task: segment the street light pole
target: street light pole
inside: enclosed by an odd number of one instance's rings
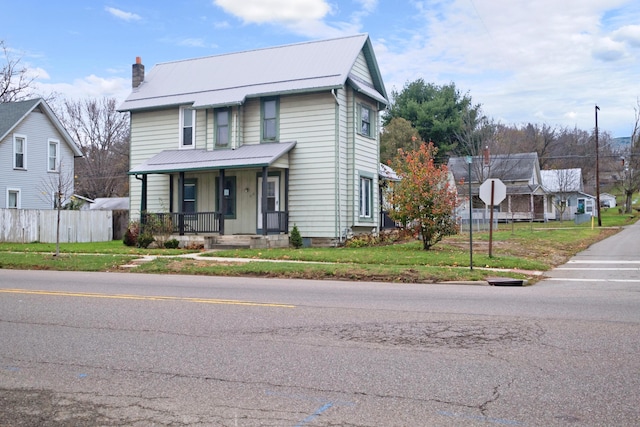
[[[473,208],[472,199],[471,172],[471,168],[473,157],[467,155],[466,160],[468,164],[468,172],[469,204],[469,234],[470,240],[469,238],[470,252],[470,270],[473,270],[473,243],[472,230],[473,226],[472,221],[472,206]]]
[[[599,139],[598,132],[598,111],[601,109],[595,104],[595,133],[596,155],[596,200],[598,223],[599,228],[602,225],[600,211],[600,194],[599,171],[599,142],[598,137]]]

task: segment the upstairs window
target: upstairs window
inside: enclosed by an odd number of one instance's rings
[[[193,148],[195,146],[194,142],[195,131],[194,133],[195,121],[195,110],[191,108],[185,107],[181,107],[181,147],[189,148]]]
[[[48,172],[54,172],[58,171],[59,143],[57,140],[49,140],[48,145]]]
[[[230,135],[229,118],[230,114],[228,108],[223,110],[216,110],[215,117],[215,146],[220,148],[229,147]]]
[[[20,135],[14,135],[14,162],[13,167],[16,169],[26,169],[26,136]]]
[[[372,124],[374,116],[373,112],[368,106],[361,104],[359,110],[359,121],[360,125],[359,129],[359,133],[364,136],[369,137],[373,137],[373,131]]]
[[[265,99],[262,102],[261,114],[262,112],[262,141],[272,142],[273,141],[277,141],[278,137],[278,116],[279,104],[277,99]]]

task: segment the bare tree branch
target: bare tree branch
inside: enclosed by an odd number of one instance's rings
[[[21,57],[14,58],[3,40],[0,40],[0,50],[3,56],[2,63],[0,70],[0,103],[4,103],[18,101],[25,99],[33,95],[33,83],[36,77],[29,75],[27,68],[21,65]]]

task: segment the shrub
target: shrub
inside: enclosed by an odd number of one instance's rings
[[[137,246],[140,248],[148,248],[149,245],[155,241],[155,239],[151,233],[145,231],[145,232],[139,234],[137,241]]]
[[[303,240],[299,231],[297,227],[298,226],[294,224],[294,225],[291,232],[289,240],[290,240],[290,244],[292,247],[297,249],[302,247],[303,245]]]
[[[135,221],[134,222],[130,222],[128,227],[124,235],[123,239],[123,243],[127,246],[136,246],[138,243],[138,238],[140,226],[139,222]]]
[[[164,247],[168,249],[174,249],[178,248],[180,243],[177,239],[174,238],[169,240],[164,243]]]

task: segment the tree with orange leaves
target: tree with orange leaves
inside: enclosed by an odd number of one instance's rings
[[[431,141],[428,145],[423,142],[417,150],[407,151],[400,149],[396,158],[390,165],[402,179],[393,183],[389,201],[393,207],[388,214],[392,219],[413,228],[422,238],[424,250],[428,250],[445,236],[457,233],[457,226],[454,216],[454,211],[457,201],[457,193],[455,185],[449,181],[449,174],[446,165],[437,166],[434,161],[437,149]]]

